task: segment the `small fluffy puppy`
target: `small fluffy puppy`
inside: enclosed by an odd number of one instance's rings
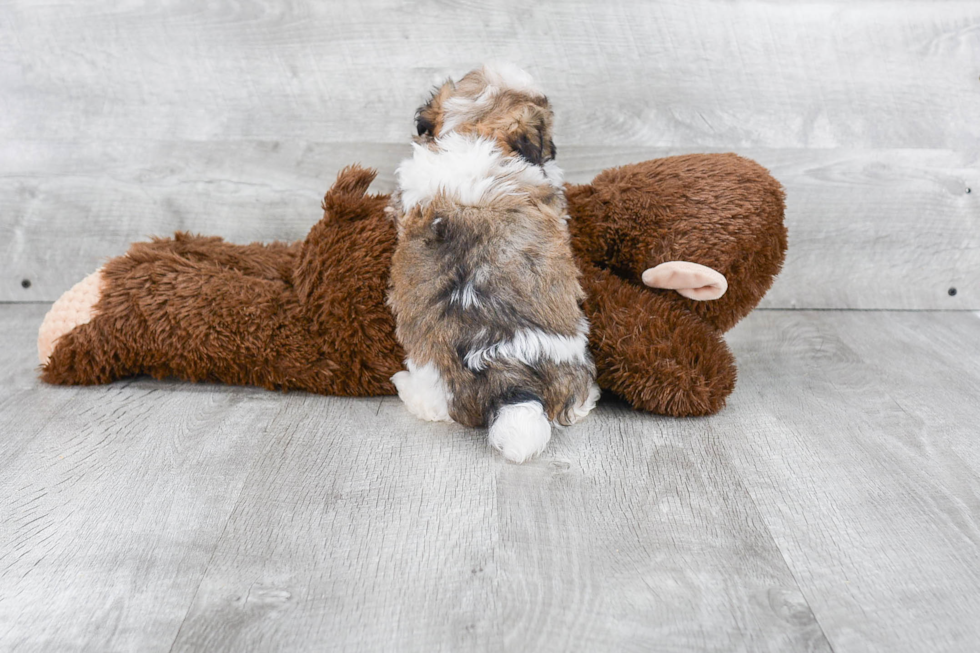
[[[408,354],[407,369],[391,378],[410,412],[427,421],[455,421],[467,426],[489,426],[489,442],[508,459],[519,463],[543,451],[550,438],[552,421],[567,426],[588,415],[599,396],[594,364],[587,349],[588,323],[579,305],[584,298],[570,247],[561,171],[554,162],[553,117],[548,101],[525,72],[510,66],[482,67],[455,82],[447,81],[418,112],[413,156],[402,162],[396,173],[398,187],[388,208],[397,225],[398,241],[392,264],[389,302],[396,320],[396,334]]]

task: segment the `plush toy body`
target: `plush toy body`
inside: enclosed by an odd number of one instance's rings
[[[138,374],[344,395],[394,395],[390,377],[403,368],[405,355],[394,336],[395,323],[385,302],[395,238],[394,225],[383,212],[389,197],[365,192],[376,173],[355,166],[344,170],[323,200],[324,216],[302,242],[235,246],[215,237],[183,235],[135,244],[56,302],[38,334],[43,380],[55,384],[96,384]],[[703,415],[718,411],[734,388],[736,369],[722,335],[757,305],[782,265],[786,247],[782,189],[763,167],[734,155],[689,155],[645,162],[604,171],[589,185],[567,186],[572,242],[587,298],[584,309],[591,323],[590,346],[597,366],[599,385],[625,398],[635,408],[674,416]]]

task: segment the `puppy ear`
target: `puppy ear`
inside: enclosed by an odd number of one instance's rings
[[[546,119],[540,116],[534,116],[533,118],[526,120],[522,126],[508,138],[508,144],[514,152],[533,165],[540,165],[554,158],[555,154],[554,144],[550,137],[550,130],[546,128]]]
[[[541,145],[540,141],[536,141],[526,133],[521,133],[510,140],[509,144],[512,150],[528,162],[534,165],[542,165],[544,161],[543,149]]]
[[[424,136],[433,136],[435,128],[435,125],[430,118],[423,114],[423,107],[420,107],[416,112],[416,123],[417,135],[421,137]]]
[[[442,86],[434,90],[426,103],[416,110],[416,129],[419,138],[433,138],[438,136],[443,122],[443,101],[452,95],[455,85],[452,80],[447,80]]]

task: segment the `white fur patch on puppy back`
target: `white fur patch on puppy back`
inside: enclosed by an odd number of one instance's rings
[[[513,64],[505,62],[492,62],[484,65],[483,72],[488,83],[494,86],[521,92],[536,96],[544,95],[530,74]]]
[[[478,206],[493,202],[504,196],[518,194],[522,185],[538,185],[549,183],[543,171],[518,157],[505,157],[493,140],[450,132],[436,140],[434,150],[418,144],[413,145],[413,156],[403,161],[395,172],[400,191],[403,210],[408,211],[417,205],[425,205],[442,192],[462,205]]]
[[[576,335],[570,336],[547,333],[539,329],[522,329],[517,331],[513,338],[489,346],[471,350],[464,357],[465,366],[475,372],[483,371],[490,362],[496,359],[514,360],[531,366],[544,358],[555,363],[578,363],[583,364],[587,362],[587,343],[588,325],[583,318],[583,324]]]

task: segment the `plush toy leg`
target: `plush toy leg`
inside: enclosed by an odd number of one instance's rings
[[[58,340],[78,326],[89,322],[94,315],[94,308],[100,297],[102,281],[101,268],[85,278],[63,294],[53,305],[45,317],[39,330],[37,344],[40,363],[44,366],[48,361]]]
[[[691,312],[674,307],[667,297],[634,285],[606,271],[593,268],[584,272],[583,281],[588,297],[585,308],[592,325],[590,345],[597,367],[599,385],[623,397],[636,409],[672,416],[700,416],[714,413],[721,409],[735,385],[736,371],[733,357],[719,332]]]
[[[269,347],[283,332],[276,329],[277,320],[289,320],[290,286],[276,271],[290,268],[294,255],[285,244],[239,246],[225,243],[220,239],[177,234],[174,238],[134,244],[127,254],[109,261],[98,274],[98,292],[87,321],[77,321],[53,340],[51,325],[57,325],[58,303],[41,329],[40,341],[51,342],[41,377],[51,384],[97,384],[140,373],[197,380],[226,380],[274,387],[277,377],[270,373]],[[288,355],[274,364],[282,376],[289,374]],[[78,296],[74,290],[66,294],[65,303]]]
[[[391,376],[401,368],[404,354],[394,338],[394,321],[385,303],[388,268],[395,237],[383,210],[388,198],[364,194],[375,173],[354,167],[343,172],[324,200],[325,215],[303,242],[235,245],[218,238],[184,235],[134,244],[128,253],[105,264],[96,295],[74,291],[54,308],[39,336],[43,380],[59,384],[97,384],[136,374],[287,389],[301,389],[317,393],[355,396],[394,394]]]

